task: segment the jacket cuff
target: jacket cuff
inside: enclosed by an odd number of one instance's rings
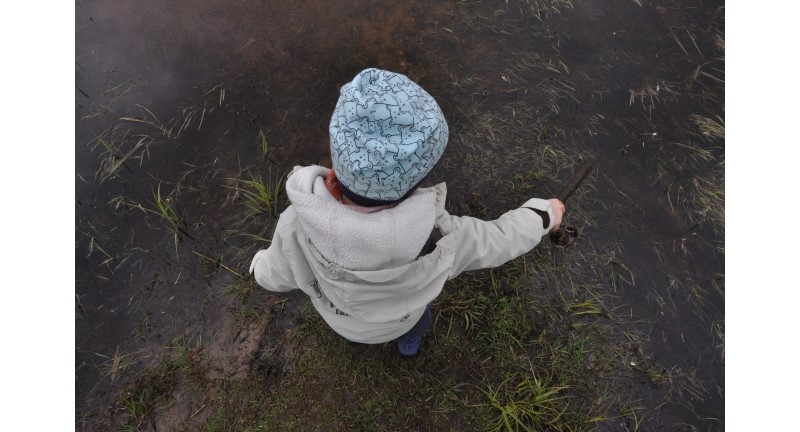
[[[249,269],[249,274],[253,274],[256,265],[258,260],[260,259],[265,252],[265,250],[261,250],[256,253],[251,262]]]
[[[553,211],[549,200],[540,199],[536,198],[532,198],[525,202],[521,207],[539,211],[546,212],[549,218],[549,222],[547,227],[545,229],[549,232],[553,227],[555,219]]]

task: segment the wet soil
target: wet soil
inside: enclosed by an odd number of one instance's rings
[[[702,385],[690,404],[673,403],[658,410],[650,424],[660,430],[724,430],[724,221],[708,216],[698,198],[698,179],[711,178],[724,190],[724,140],[702,133],[692,115],[724,119],[724,2],[657,1],[377,2],[352,0],[264,2],[207,0],[117,2],[87,0],[76,3],[75,104],[76,150],[76,429],[101,430],[127,374],[158,364],[164,355],[203,344],[205,374],[198,385],[260,372],[265,384],[290,370],[298,354],[285,342],[305,303],[301,295],[266,296],[246,285],[249,256],[266,244],[241,233],[268,235],[275,218],[260,216],[245,221],[230,179],[260,177],[278,179],[295,165],[329,164],[327,126],[341,85],[368,66],[406,73],[438,99],[450,125],[451,139],[445,161],[430,181],[448,181],[451,212],[489,218],[520,204],[521,193],[545,198],[555,194],[585,159],[591,159],[595,169],[568,206],[567,220],[582,233],[572,248],[588,244],[609,254],[608,267],[631,326],[648,333],[647,351],[667,370],[690,377]],[[159,431],[204,424],[204,409],[178,393],[149,427]],[[509,193],[507,180],[529,171],[549,145],[565,155]],[[242,317],[242,303],[259,313]],[[276,353],[266,364],[256,352]],[[159,202],[175,213],[159,213]]]

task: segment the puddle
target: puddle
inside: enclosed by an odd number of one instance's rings
[[[261,215],[245,221],[233,180],[257,176],[277,180],[295,165],[329,163],[327,126],[341,86],[363,68],[373,66],[406,73],[437,98],[450,124],[451,142],[435,181],[448,181],[452,212],[493,218],[519,203],[519,191],[540,196],[556,193],[577,167],[549,156],[546,148],[558,149],[563,161],[589,154],[595,167],[584,189],[568,205],[568,221],[582,229],[579,241],[609,255],[608,265],[632,326],[647,321],[648,348],[659,363],[702,380],[706,394],[691,407],[673,403],[658,411],[664,422],[692,424],[704,430],[724,430],[724,226],[697,205],[698,177],[713,175],[724,158],[724,140],[705,134],[692,115],[724,117],[724,3],[700,6],[680,1],[651,4],[635,1],[404,2],[338,1],[255,2],[206,0],[199,1],[114,3],[87,0],[76,4],[76,387],[78,422],[93,417],[117,387],[107,378],[116,352],[139,353],[135,366],[145,364],[178,336],[190,333],[211,342],[212,349],[245,359],[272,343],[252,322],[242,334],[230,321],[235,305],[228,290],[250,264],[247,254],[263,244],[241,233],[269,233],[271,218]],[[262,305],[263,312],[282,317],[288,330],[302,299],[292,297],[286,305]],[[525,176],[512,194],[508,185],[515,175]],[[538,172],[530,164],[545,159],[551,163]],[[221,377],[241,373],[218,366]]]

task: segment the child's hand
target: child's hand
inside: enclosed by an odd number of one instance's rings
[[[549,200],[553,214],[555,218],[551,231],[555,231],[555,230],[559,229],[563,216],[565,212],[565,205],[561,201],[556,198],[553,198]]]

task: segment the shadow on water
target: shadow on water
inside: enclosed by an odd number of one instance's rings
[[[276,216],[287,204],[278,183],[294,165],[329,164],[327,125],[341,85],[367,66],[407,73],[439,100],[451,128],[451,144],[434,181],[448,181],[451,212],[494,218],[526,197],[553,195],[581,160],[592,159],[596,169],[583,189],[568,206],[573,223],[585,223],[577,249],[590,244],[605,257],[610,285],[629,324],[650,336],[643,343],[665,376],[690,382],[679,396],[691,401],[656,408],[648,425],[683,430],[724,430],[724,221],[705,185],[724,180],[724,10],[721,2],[560,1],[434,2],[309,1],[267,2],[205,0],[198,2],[104,2],[89,0],[76,3],[76,427],[103,428],[92,423],[107,414],[126,372],[150,367],[188,340],[204,342],[252,369],[277,367],[253,364],[253,352],[292,350],[275,342],[302,316],[303,296],[272,296],[247,285],[249,257],[266,244]],[[249,180],[275,187],[268,210],[249,212],[246,202]],[[276,322],[264,336],[253,323],[268,317]],[[241,373],[210,361],[219,377]],[[715,135],[714,118],[722,124],[722,136]],[[243,302],[254,316],[240,316]]]

